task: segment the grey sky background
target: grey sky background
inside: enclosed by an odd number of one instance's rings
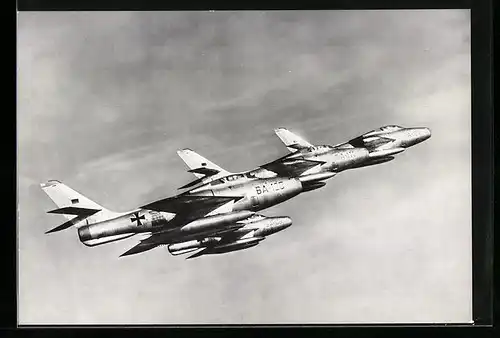
[[[437,10],[427,11],[172,12],[23,12],[18,14],[18,222],[19,322],[25,324],[316,323],[393,322],[468,322],[471,318],[470,21],[467,10]],[[162,247],[139,255],[117,258],[138,241],[134,238],[89,249],[80,243],[74,229],[46,236],[43,232],[65,221],[61,216],[45,214],[55,206],[38,185],[48,179],[58,179],[110,210],[123,211],[175,194],[177,188],[193,179],[175,151],[188,146],[231,172],[250,169],[288,153],[272,129],[285,126],[316,144],[336,144],[385,124],[430,127],[434,136],[386,164],[345,172],[330,180],[325,188],[309,192],[261,213],[268,215],[288,215],[295,221],[291,227],[249,250],[188,260],[172,256]]]

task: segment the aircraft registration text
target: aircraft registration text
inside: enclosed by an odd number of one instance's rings
[[[255,186],[256,193],[259,195],[270,191],[273,192],[277,192],[285,189],[285,186],[283,181],[276,181],[278,182],[273,182]]]

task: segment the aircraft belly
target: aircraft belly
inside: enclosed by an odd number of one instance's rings
[[[392,156],[387,156],[385,157],[370,159],[362,163],[353,166],[353,168],[360,168],[364,167],[371,166],[388,162],[393,160],[395,158]]]
[[[82,241],[83,244],[90,247],[108,243],[112,242],[131,237],[132,236],[136,234],[134,233],[125,233],[123,234],[116,235],[101,237],[99,238]]]
[[[231,247],[221,248],[217,248],[212,251],[209,251],[208,254],[220,254],[247,249],[255,246],[259,244],[257,240],[256,242],[245,243],[237,245]]]

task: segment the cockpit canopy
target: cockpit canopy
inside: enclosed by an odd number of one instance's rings
[[[245,175],[243,174],[235,174],[233,175],[232,175],[225,177],[225,180],[230,181],[234,181],[245,177]]]
[[[317,152],[325,151],[333,149],[333,147],[329,145],[316,145],[318,146],[313,146],[308,148],[308,151],[319,151]]]
[[[246,177],[249,178],[255,177],[250,173],[245,173],[247,174],[235,174],[221,178],[211,182],[210,184],[213,185],[223,184],[223,183],[236,181],[242,179]]]

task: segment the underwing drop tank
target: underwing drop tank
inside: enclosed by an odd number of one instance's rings
[[[214,245],[220,241],[220,238],[216,237],[206,238],[202,240],[193,240],[175,244],[171,244],[167,246],[168,251],[173,255],[179,255],[194,251],[206,246]]]
[[[205,217],[194,221],[180,228],[181,233],[193,233],[202,232],[214,228],[219,228],[232,223],[248,218],[254,214],[254,212],[246,210],[242,210],[224,214],[220,214],[212,216]]]
[[[298,177],[298,180],[302,183],[309,183],[322,181],[333,177],[337,174],[333,172],[321,172],[323,173],[319,173],[302,176]]]
[[[382,158],[400,153],[404,151],[406,149],[402,148],[395,148],[393,149],[389,149],[376,151],[369,154],[369,157],[372,158]]]

